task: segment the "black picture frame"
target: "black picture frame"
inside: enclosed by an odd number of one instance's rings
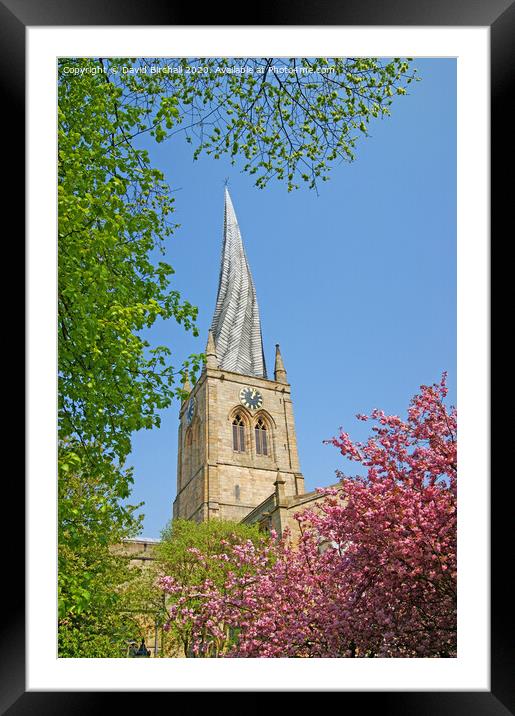
[[[301,0],[294,7],[282,1],[254,6],[251,25],[468,26],[489,26],[491,34],[491,189],[492,229],[500,236],[500,226],[510,226],[514,222],[505,219],[513,201],[513,183],[504,179],[512,175],[513,119],[508,106],[513,93],[513,69],[515,65],[515,3],[511,0],[358,0],[334,0],[316,4]],[[18,204],[17,222],[20,234],[25,210],[23,205],[25,124],[25,31],[28,26],[127,25],[192,25],[198,10],[188,5],[179,6],[163,0],[148,0],[139,3],[126,0],[0,0],[0,70],[2,82],[4,136],[16,149],[16,158],[9,165],[6,203],[11,214]],[[358,697],[361,708],[379,709],[384,714],[435,715],[504,716],[515,711],[515,672],[512,593],[508,588],[509,563],[505,549],[512,535],[511,503],[505,498],[502,480],[492,481],[491,562],[491,691],[413,692],[345,692],[345,708],[356,708]],[[24,487],[21,478],[11,486],[14,490],[4,511],[8,525],[4,535],[9,549],[2,593],[5,601],[0,648],[0,712],[15,716],[26,714],[82,714],[97,708],[99,713],[119,707],[120,692],[25,692],[25,610],[22,586],[24,582],[24,537],[21,525]],[[204,26],[242,24],[241,3],[234,9],[226,2],[221,13],[218,5],[205,6],[202,11]],[[137,692],[129,693],[130,709],[150,707]],[[237,18],[237,23],[226,22],[229,17]],[[17,238],[18,246],[23,246],[21,235]]]

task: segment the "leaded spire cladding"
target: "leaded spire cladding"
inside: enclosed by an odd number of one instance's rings
[[[255,289],[245,252],[241,235],[233,205],[227,187],[225,191],[224,234],[217,301],[211,327],[216,347],[216,351],[220,368],[233,372],[266,378],[266,371],[258,306]]]

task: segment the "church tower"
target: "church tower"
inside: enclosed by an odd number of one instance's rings
[[[181,407],[178,439],[177,494],[173,507],[173,517],[193,520],[199,522],[215,519],[239,521],[274,493],[276,480],[284,484],[284,495],[299,495],[304,493],[304,480],[300,470],[290,389],[280,350],[277,344],[273,380],[267,376],[256,293],[232,201],[226,186],[225,192],[224,232],[217,301],[205,352],[206,361],[199,379],[191,391],[188,383],[184,387],[191,393]]]

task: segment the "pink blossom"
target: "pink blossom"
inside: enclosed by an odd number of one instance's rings
[[[163,577],[158,585],[174,599],[169,619],[192,630],[192,652],[197,656],[234,657],[435,657],[456,656],[456,507],[457,484],[456,411],[445,407],[445,373],[440,383],[421,387],[421,392],[411,400],[406,421],[376,409],[368,418],[376,422],[370,438],[364,443],[354,442],[344,430],[327,442],[337,447],[343,456],[359,462],[367,469],[364,477],[350,478],[340,473],[340,487],[323,490],[326,499],[315,508],[296,515],[302,535],[295,546],[286,533],[280,541],[275,533],[258,548],[251,542],[227,546],[225,553],[209,559],[233,564],[221,587],[208,580],[199,586],[180,589],[172,577]]]

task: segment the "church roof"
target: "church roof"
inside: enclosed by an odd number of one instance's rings
[[[228,371],[267,378],[258,306],[255,289],[245,252],[238,222],[227,186],[225,192],[224,233],[217,299],[211,329],[215,343],[219,367]]]

